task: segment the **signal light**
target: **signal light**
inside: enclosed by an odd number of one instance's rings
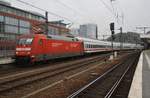
[[[110,23],[110,30],[113,31],[114,31],[115,25],[114,23]]]
[[[110,29],[113,36],[115,34],[115,30],[114,32],[115,28],[115,24],[114,23],[110,23]]]

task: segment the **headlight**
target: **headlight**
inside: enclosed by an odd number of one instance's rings
[[[31,58],[34,58],[36,56],[32,55]]]

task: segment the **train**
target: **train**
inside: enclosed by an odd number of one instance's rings
[[[103,41],[95,39],[86,38],[80,37],[78,37],[76,38],[83,41],[84,49],[84,53],[90,53],[99,52],[108,51],[112,51],[112,42],[108,41]],[[143,46],[139,44],[126,43],[122,43],[122,44],[122,46],[120,45],[121,43],[119,42],[113,42],[113,50],[115,51],[119,51],[120,49],[125,50],[130,50],[141,49],[139,50],[143,49]]]
[[[94,39],[85,38],[81,37],[67,36],[49,35],[41,34],[30,34],[28,35],[22,35],[18,40],[16,46],[15,61],[18,62],[25,62],[34,63],[40,61],[46,61],[51,59],[67,57],[79,56],[91,53],[101,52],[106,51],[112,51],[111,44],[111,42],[106,41],[102,41]],[[137,44],[138,45],[128,43],[124,43],[123,45],[123,49],[141,49],[142,47],[141,45]],[[113,50],[119,50],[120,48],[120,43],[115,43],[115,42],[113,44],[114,46]]]

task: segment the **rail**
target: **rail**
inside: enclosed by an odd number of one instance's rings
[[[85,91],[87,89],[98,81],[105,77],[105,76],[109,74],[115,69],[119,66],[125,63],[126,62],[122,62],[114,66],[103,74],[88,84],[78,90],[67,97],[68,98],[75,98]],[[118,80],[117,80],[111,88],[106,94],[104,98],[110,98],[118,86],[121,82],[124,77],[133,64],[135,62],[132,62],[133,63],[129,65]],[[137,57],[136,55],[135,59],[128,60],[131,61],[129,62],[134,61],[138,58]]]

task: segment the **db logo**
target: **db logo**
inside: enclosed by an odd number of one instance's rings
[[[73,47],[77,47],[77,44],[72,44],[69,46]]]
[[[62,43],[52,43],[52,47],[58,47],[62,45]]]

